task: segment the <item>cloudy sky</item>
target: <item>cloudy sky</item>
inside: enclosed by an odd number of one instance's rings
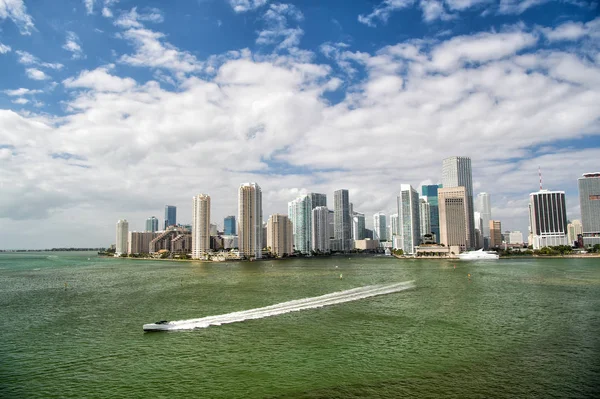
[[[583,172],[600,171],[600,10],[597,1],[571,0],[299,0],[279,3],[268,0],[66,0],[62,1],[0,0],[0,245],[1,249],[70,246],[107,246],[115,241],[115,222],[121,217],[129,220],[131,230],[142,230],[147,216],[163,217],[165,203],[178,206],[178,222],[190,223],[192,196],[204,192],[212,197],[212,220],[222,227],[224,216],[237,213],[237,190],[241,182],[255,181],[262,187],[265,219],[270,213],[287,212],[287,202],[303,192],[324,192],[332,206],[334,189],[347,188],[356,210],[366,213],[369,227],[374,211],[392,212],[401,183],[417,186],[440,182],[442,158],[458,154],[472,159],[475,192],[490,192],[493,218],[502,221],[503,229],[527,231],[527,195],[538,188],[538,170],[541,166],[545,188],[567,191],[569,219],[579,218],[577,179]]]

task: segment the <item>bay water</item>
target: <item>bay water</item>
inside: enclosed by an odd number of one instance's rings
[[[0,398],[132,398],[141,397],[264,398],[431,398],[600,397],[600,259],[502,259],[498,261],[464,262],[445,260],[402,260],[384,257],[336,257],[273,261],[214,263],[137,260],[96,257],[95,253],[71,252],[0,253]],[[320,308],[194,330],[144,333],[141,325],[159,320],[184,320],[245,310],[371,285],[415,281],[413,289]]]

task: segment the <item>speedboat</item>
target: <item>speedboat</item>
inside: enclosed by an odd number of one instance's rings
[[[470,251],[459,254],[458,256],[460,260],[498,260],[499,256],[497,252],[491,251],[485,251],[482,249],[474,251]]]
[[[165,320],[161,320],[154,323],[146,324],[143,325],[143,330],[146,331],[165,331],[170,329],[171,323],[168,322],[170,321]]]

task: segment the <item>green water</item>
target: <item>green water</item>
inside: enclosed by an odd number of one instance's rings
[[[189,397],[379,398],[600,397],[600,259],[521,259],[479,263],[400,260],[380,257],[330,258],[265,262],[216,264],[108,259],[89,253],[40,253],[32,254],[0,254],[0,398],[166,398]],[[243,310],[367,285],[415,280],[416,289],[322,308],[196,330],[145,334],[141,325],[161,319],[179,320]]]

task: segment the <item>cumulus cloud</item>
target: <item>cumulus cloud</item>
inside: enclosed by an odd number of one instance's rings
[[[277,45],[278,49],[290,48],[298,46],[300,39],[304,32],[299,27],[293,28],[288,26],[290,21],[298,22],[303,19],[303,15],[298,8],[290,4],[272,4],[262,17],[265,22],[266,28],[259,33],[256,43],[263,45]]]
[[[600,17],[586,23],[569,21],[562,24],[554,28],[549,28],[541,27],[541,31],[549,41],[574,41],[586,37],[590,37],[596,39],[600,39]]]
[[[25,88],[18,88],[20,89],[8,90],[3,90],[5,91],[3,92],[9,96],[19,96],[30,95],[40,93],[43,91],[39,90],[33,90]]]
[[[0,20],[11,19],[16,24],[19,29],[21,34],[26,35],[30,35],[33,30],[35,29],[32,17],[27,12],[23,0],[0,0]]]
[[[376,20],[380,20],[386,23],[389,17],[392,12],[410,7],[414,4],[415,0],[384,0],[382,3],[374,8],[373,12],[367,15],[358,15],[358,21],[362,23],[372,27],[376,26]]]
[[[123,78],[109,74],[109,71],[114,68],[114,65],[110,65],[105,67],[100,67],[92,71],[86,70],[82,71],[77,78],[69,78],[63,81],[64,86],[68,88],[81,88],[92,89],[99,92],[121,92],[132,89],[136,86],[136,82],[130,78]]]
[[[72,59],[77,59],[86,58],[80,45],[80,41],[78,35],[71,31],[67,31],[66,41],[62,48],[72,53]]]
[[[47,75],[42,71],[38,69],[34,68],[27,68],[26,71],[27,75],[30,79],[37,80],[44,80],[49,79],[49,76]]]
[[[254,10],[263,6],[268,3],[269,0],[227,0],[233,9],[237,13],[241,13],[249,11]]]
[[[9,52],[11,51],[11,47],[7,45],[0,43],[0,54],[4,54]]]
[[[124,28],[139,28],[143,27],[142,22],[146,22],[161,23],[164,21],[164,17],[159,9],[154,8],[150,9],[146,12],[138,13],[137,11],[137,7],[133,7],[129,12],[123,12],[119,17],[114,23],[117,26]]]

